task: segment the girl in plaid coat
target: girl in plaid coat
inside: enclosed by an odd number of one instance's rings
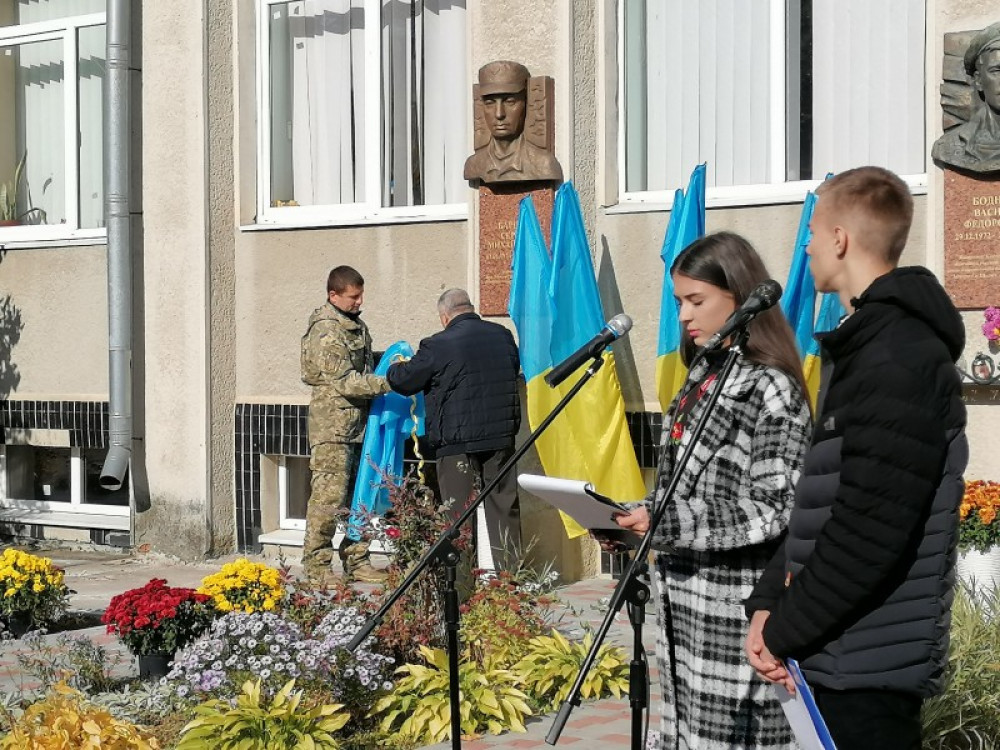
[[[672,496],[665,496],[676,462],[690,442],[690,435],[716,382],[727,352],[714,353],[698,362],[665,419],[656,487],[643,505],[618,521],[624,527],[645,533],[655,504],[666,502],[667,508],[652,542],[657,555],[653,580],[659,599],[657,653],[663,697],[661,749],[703,750],[709,748],[795,748],[791,732],[771,688],[758,678],[743,656],[742,640],[747,628],[742,603],[762,573],[787,525],[801,463],[809,441],[811,418],[802,371],[792,332],[779,309],[773,307],[752,321],[748,343],[726,381],[713,412]],[[732,233],[716,233],[695,242],[679,255],[671,269],[682,328],[682,355],[686,363],[769,274],[749,242]]]

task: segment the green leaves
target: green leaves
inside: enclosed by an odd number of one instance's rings
[[[566,699],[592,643],[592,637],[589,633],[582,642],[572,643],[554,629],[551,636],[541,636],[531,639],[528,653],[513,669],[520,684],[545,712],[557,710],[562,703]],[[604,644],[600,649],[593,665],[581,685],[581,698],[594,699],[612,695],[616,698],[627,692],[629,668],[626,653],[619,648]]]
[[[333,734],[343,727],[350,718],[341,705],[328,704],[301,711],[302,692],[294,690],[295,680],[290,680],[269,702],[262,705],[261,680],[245,682],[235,707],[223,700],[211,700],[195,708],[196,718],[186,726],[176,750],[267,750],[280,747],[295,750],[337,750],[340,746]]]
[[[997,750],[1000,746],[1000,589],[979,587],[974,590],[959,585],[952,608],[951,639],[946,677],[947,683],[943,693],[925,702],[922,713],[924,748],[979,748],[983,750]]]
[[[445,651],[420,646],[420,652],[428,665],[405,664],[396,673],[406,675],[398,683],[393,693],[377,702],[371,715],[380,716],[380,731],[393,731],[420,745],[437,743],[450,738],[451,711],[449,699],[449,679],[447,655]],[[514,673],[504,669],[482,670],[475,662],[466,662],[459,666],[460,700],[459,714],[462,735],[470,736],[488,732],[498,734],[509,729],[524,733],[524,718],[532,714],[527,695],[517,688]]]

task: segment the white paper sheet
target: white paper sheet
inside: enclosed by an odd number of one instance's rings
[[[537,496],[568,515],[585,529],[592,530],[605,530],[612,532],[611,536],[633,546],[639,543],[639,536],[623,529],[615,522],[614,517],[623,513],[628,513],[629,509],[600,494],[595,492],[592,485],[583,481],[529,474],[521,474],[518,478],[519,485],[527,491]]]

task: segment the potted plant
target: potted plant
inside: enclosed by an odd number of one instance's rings
[[[208,597],[189,588],[169,587],[164,579],[152,579],[145,586],[127,591],[113,597],[101,620],[107,627],[107,632],[115,634],[138,659],[140,677],[164,676],[176,651],[199,636],[211,624],[214,614]]]
[[[14,548],[7,548],[0,556],[0,614],[8,630],[18,637],[34,626],[46,626],[62,615],[67,609],[69,592],[64,580],[63,570],[53,564],[49,558],[40,557]]]
[[[994,585],[1000,580],[1000,521],[997,516],[1000,505],[1000,482],[980,480],[966,482],[965,490],[959,510],[959,547],[960,551],[959,572],[962,577],[970,582],[974,578],[977,584]]]
[[[20,224],[24,218],[36,213],[44,223],[45,213],[41,208],[33,207],[18,214],[18,195],[21,184],[25,181],[24,170],[27,155],[26,151],[15,168],[13,180],[0,184],[0,226],[11,226]]]

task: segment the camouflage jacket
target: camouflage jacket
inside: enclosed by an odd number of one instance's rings
[[[389,387],[385,378],[373,374],[374,361],[372,349],[372,340],[365,323],[358,318],[353,319],[328,302],[310,315],[307,331],[301,341],[301,366],[302,380],[313,387],[309,410],[308,428],[310,445],[331,442],[360,442],[363,437],[365,424],[371,399],[388,391]]]

